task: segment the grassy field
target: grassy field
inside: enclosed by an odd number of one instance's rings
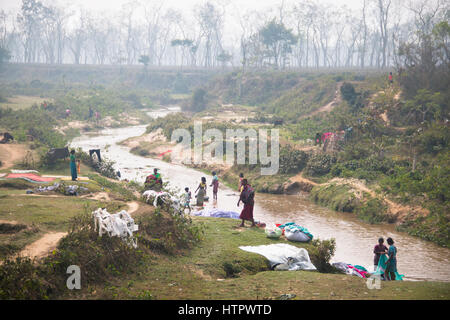
[[[11,97],[7,98],[7,102],[0,103],[0,108],[12,108],[10,109],[16,110],[25,109],[30,107],[34,104],[38,104],[39,105],[43,103],[45,101],[50,102],[54,99],[48,98],[44,98],[37,96],[32,96],[18,95]]]

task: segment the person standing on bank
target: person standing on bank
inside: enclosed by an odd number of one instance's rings
[[[376,271],[378,267],[379,261],[382,254],[386,254],[388,250],[388,249],[384,244],[384,240],[382,237],[378,239],[378,243],[379,244],[375,245],[373,252],[375,254],[374,257],[374,271]]]
[[[254,190],[248,182],[247,179],[243,179],[242,182],[242,190],[237,204],[238,208],[241,201],[244,203],[244,207],[240,215],[240,219],[242,219],[242,223],[238,226],[240,227],[244,227],[244,221],[247,220],[252,222],[252,228],[256,225],[254,221],[253,215],[254,203]]]
[[[72,179],[72,181],[76,181],[77,179],[77,170],[75,154],[75,150],[71,150],[70,155],[70,167]]]
[[[397,255],[397,249],[394,245],[394,243],[393,239],[389,237],[387,240],[388,245],[389,243],[388,256],[388,260],[386,261],[386,265],[385,276],[386,280],[396,280],[397,264],[396,253]]]
[[[206,196],[206,187],[207,189],[206,179],[207,178],[203,177],[201,178],[201,182],[195,191],[196,192],[197,192],[196,198],[197,196],[197,201],[196,205],[200,207],[204,206],[203,205],[204,199],[205,194]],[[198,193],[197,191],[198,189]]]
[[[213,200],[217,201],[217,197],[219,182],[218,176],[217,176],[216,172],[213,171],[212,173],[213,179],[212,177],[212,181],[210,185],[211,186],[213,187]]]

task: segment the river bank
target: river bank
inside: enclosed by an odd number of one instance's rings
[[[259,193],[256,199],[255,218],[266,223],[282,223],[294,221],[306,227],[316,236],[322,239],[336,238],[337,247],[333,262],[342,261],[366,266],[371,270],[372,250],[374,245],[379,236],[390,236],[394,238],[399,247],[413,247],[418,249],[413,251],[402,251],[402,258],[399,262],[402,272],[407,275],[407,279],[416,280],[437,280],[448,281],[450,277],[447,266],[450,260],[448,249],[439,247],[431,243],[410,236],[405,233],[396,231],[394,226],[388,224],[372,225],[360,221],[352,214],[338,212],[313,204],[304,193],[289,195],[275,195]],[[145,126],[136,126],[131,128],[108,129],[95,134],[91,133],[78,138],[72,142],[72,146],[87,150],[94,147],[102,148],[108,144],[104,155],[116,162],[115,168],[121,171],[122,177],[142,183],[147,175],[151,173],[154,167],[158,167],[165,181],[169,181],[172,187],[182,190],[187,186],[194,192],[202,176],[209,176],[204,173],[187,167],[157,159],[130,154],[130,147],[116,144],[132,137],[138,137],[145,133]],[[224,210],[241,211],[236,207],[237,195],[236,189],[221,185],[217,205]],[[213,203],[207,203],[208,208],[213,207]],[[208,195],[212,191],[208,189]]]

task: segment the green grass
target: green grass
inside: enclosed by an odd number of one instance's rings
[[[257,245],[286,242],[286,240],[272,240],[267,238],[262,229],[252,228],[237,229],[233,228],[240,221],[228,219],[206,218],[194,218],[195,223],[205,224],[205,239],[191,250],[179,255],[154,255],[146,271],[126,279],[116,280],[104,285],[95,287],[96,294],[89,294],[84,298],[123,299],[277,299],[280,295],[290,293],[296,295],[296,299],[450,299],[450,284],[431,282],[382,282],[380,290],[369,290],[364,280],[356,277],[340,274],[330,274],[306,271],[269,271],[267,261],[263,256],[243,251],[237,246],[246,245]],[[313,250],[310,245],[289,242],[289,244],[306,247],[310,254]],[[227,276],[224,265],[229,264],[228,269],[237,271]]]
[[[45,101],[49,102],[53,99],[49,98],[43,98],[38,96],[34,96],[16,95],[18,96],[9,97],[7,98],[7,102],[0,103],[0,108],[10,108],[13,110],[18,110],[25,109],[30,107],[35,103],[39,105]]]

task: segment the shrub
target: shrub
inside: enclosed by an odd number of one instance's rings
[[[331,168],[336,161],[336,157],[332,155],[328,154],[313,154],[309,159],[306,166],[306,173],[312,176],[319,176],[324,175],[330,172]]]

